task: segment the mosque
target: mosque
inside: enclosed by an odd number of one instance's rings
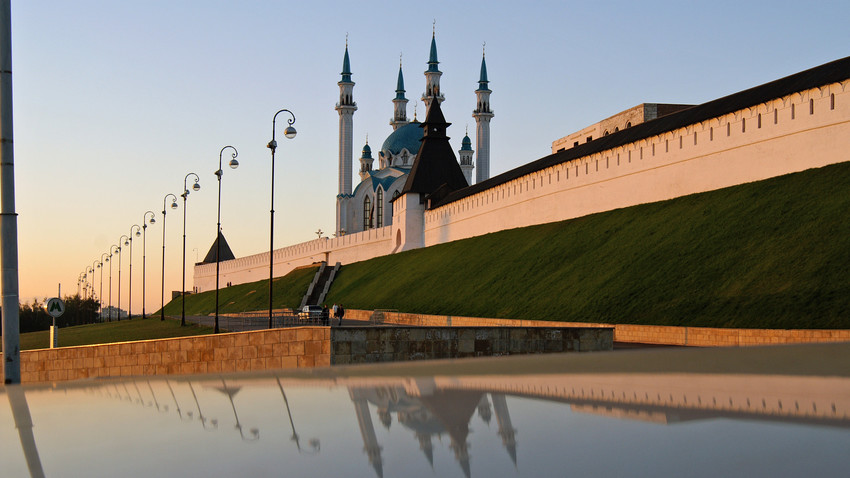
[[[489,121],[493,118],[484,56],[482,60],[473,116],[476,121],[476,150],[467,134],[456,156],[445,131],[449,124],[443,115],[436,41],[433,34],[422,101],[426,106],[425,121],[409,120],[401,65],[393,105],[392,131],[375,158],[367,142],[360,155],[359,184],[353,188],[353,115],[357,109],[347,44],[339,86],[339,176],[334,237],[323,237],[267,252],[235,257],[223,248],[220,283],[237,284],[267,279],[271,260],[276,278],[304,266],[320,263],[320,271],[382,256],[514,228],[567,220],[610,210],[724,188],[846,161],[846,151],[850,151],[850,57],[840,59],[698,105],[644,103],[551,142],[552,154],[490,177]],[[194,267],[194,289],[199,292],[215,289],[215,250]]]
[[[352,190],[353,150],[352,146],[353,116],[357,108],[353,93],[354,85],[352,78],[348,49],[346,45],[341,76],[339,101],[335,108],[339,115],[339,180],[336,207],[336,235],[343,235],[391,225],[393,220],[393,202],[401,193],[409,177],[424,136],[423,124],[418,121],[415,114],[411,122],[408,117],[403,72],[400,63],[393,107],[393,116],[390,124],[394,131],[386,138],[377,154],[377,165],[367,140],[361,151],[359,173],[360,183]],[[473,162],[474,151],[468,134],[462,139],[462,147],[458,152],[460,169],[467,185],[473,184],[472,175],[475,169],[477,183],[489,179],[490,147],[490,135],[489,122],[494,115],[490,107],[486,63],[483,54],[478,87],[475,91],[477,106],[473,113],[476,123],[476,158]],[[425,73],[426,87],[421,99],[427,112],[435,102],[438,106],[445,99],[440,87],[440,72],[435,34],[432,34],[429,57]]]

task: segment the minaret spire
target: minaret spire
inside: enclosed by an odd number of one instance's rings
[[[438,68],[437,50],[435,36],[435,22],[434,24],[428,64],[428,68],[425,72],[426,80],[426,90],[423,94],[422,99],[425,104],[426,111],[428,111],[430,104],[434,98],[439,104],[445,99],[440,91],[440,86],[439,81],[442,74]]]
[[[341,79],[338,83],[340,90],[339,101],[334,109],[340,114],[339,127],[339,174],[336,219],[336,231],[338,235],[349,228],[348,221],[349,214],[347,210],[348,204],[347,198],[351,197],[352,190],[353,148],[353,114],[357,110],[357,106],[353,99],[353,88],[355,84],[352,80],[348,47],[348,37],[346,34],[346,42]]]
[[[472,115],[476,122],[476,146],[477,150],[476,163],[476,184],[490,178],[490,120],[493,118],[494,114],[490,108],[490,103],[489,99],[491,92],[488,86],[489,81],[487,75],[486,62],[485,43],[482,49],[482,59],[480,72],[478,89],[475,91],[477,99],[477,106]]]
[[[471,141],[468,135],[468,128],[462,142],[462,148],[458,151],[460,167],[468,184],[472,184],[472,173],[474,168],[473,159],[473,152],[471,145]]]
[[[394,108],[394,115],[390,124],[393,128],[395,130],[409,122],[406,115],[406,109],[408,101],[405,95],[404,83],[402,69],[402,57],[400,53],[399,68],[396,91],[396,96],[393,100]]]

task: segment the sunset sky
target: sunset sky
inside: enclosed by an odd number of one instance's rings
[[[850,2],[717,1],[696,3],[665,1],[624,2],[390,1],[337,2],[152,0],[148,1],[12,1],[15,164],[21,301],[54,296],[60,282],[64,293],[77,292],[77,278],[151,210],[158,223],[147,228],[147,311],[159,309],[164,195],[181,193],[185,174],[198,173],[202,189],[189,195],[187,217],[187,289],[192,287],[192,263],[203,258],[215,239],[218,153],[225,144],[239,150],[237,171],[225,167],[222,197],[222,230],[237,257],[262,252],[268,249],[271,121],[275,111],[286,107],[296,115],[297,138],[284,140],[279,122],[275,172],[275,248],[312,239],[317,229],[333,233],[337,181],[338,85],[347,33],[357,108],[354,118],[355,165],[367,136],[376,151],[388,134],[400,53],[411,119],[416,101],[420,120],[425,117],[421,97],[432,31],[435,27],[445,114],[453,147],[458,150],[467,125],[474,134],[475,92],[484,42],[495,118],[491,122],[491,176],[549,154],[551,141],[642,102],[698,104],[850,55]],[[166,291],[179,290],[183,202],[167,215]],[[142,237],[133,242],[133,313],[141,312]],[[122,260],[122,306],[126,311],[128,259],[126,248]],[[113,267],[113,305],[117,305],[117,261]],[[104,274],[104,299],[108,292],[108,266]]]

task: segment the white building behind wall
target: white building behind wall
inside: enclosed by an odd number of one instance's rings
[[[565,220],[590,214],[722,188],[847,161],[850,139],[850,56],[761,86],[624,128],[579,144],[552,142],[555,153],[465,188],[420,195],[421,201],[407,193],[393,201],[392,223],[339,237],[314,240],[275,251],[275,272],[283,276],[296,267],[324,260],[346,264],[414,248],[438,244],[507,229]],[[263,279],[268,270],[268,252],[221,263],[222,282],[242,283]],[[195,267],[195,285],[201,292],[215,287],[215,264],[203,264]]]

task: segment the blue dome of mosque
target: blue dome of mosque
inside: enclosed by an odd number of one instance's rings
[[[414,121],[403,126],[397,129],[387,137],[382,146],[381,151],[388,151],[393,155],[399,154],[403,149],[407,149],[408,152],[414,155],[418,152],[423,135],[423,131],[418,121]]]

